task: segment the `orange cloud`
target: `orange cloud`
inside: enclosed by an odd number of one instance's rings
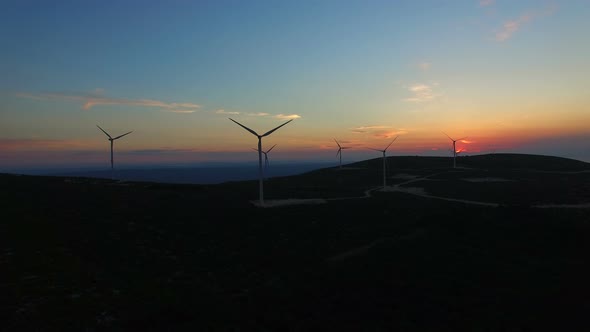
[[[373,134],[373,137],[380,138],[392,138],[397,136],[406,134],[407,132],[403,130],[391,130],[387,131],[378,131]]]

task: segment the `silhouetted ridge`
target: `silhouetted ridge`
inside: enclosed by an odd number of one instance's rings
[[[498,154],[490,154],[471,156],[466,156],[458,158],[458,164],[466,167],[483,168],[529,169],[544,171],[575,171],[590,170],[590,164],[582,161],[567,158],[543,155],[521,154],[500,153]]]
[[[524,169],[542,171],[577,171],[590,170],[590,164],[582,161],[567,158],[551,156],[526,154],[489,154],[457,157],[457,167],[462,167],[488,169]],[[452,157],[422,156],[387,156],[389,165],[395,169],[422,169],[452,168]],[[375,158],[344,165],[342,167],[357,168],[368,168],[378,170],[381,166],[381,158]]]
[[[269,178],[264,185],[269,208],[257,207],[257,180],[223,182],[219,184],[178,184],[75,177],[0,175],[3,212],[0,222],[0,309],[0,318],[6,331],[67,330],[181,330],[314,331],[318,330],[402,331],[545,330],[554,321],[551,330],[590,330],[585,307],[590,297],[588,258],[590,250],[590,174],[588,164],[564,158],[513,154],[460,157],[454,170],[451,157],[389,157],[388,187],[383,190],[382,157],[295,175]],[[278,202],[311,201],[322,203],[274,205]]]

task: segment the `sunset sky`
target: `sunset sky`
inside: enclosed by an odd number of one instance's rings
[[[590,3],[586,0],[550,1],[533,0],[363,1],[138,1],[47,1],[7,0],[0,7],[0,171],[20,167],[109,165],[109,143],[97,124],[115,136],[133,130],[131,134],[115,142],[115,163],[119,165],[257,160],[255,137],[229,120],[228,116],[262,134],[290,119],[295,120],[262,140],[265,148],[278,144],[269,156],[274,160],[321,160],[337,162],[335,138],[350,149],[343,153],[343,162],[380,157],[380,153],[365,148],[383,148],[399,135],[387,155],[450,155],[451,143],[444,133],[456,138],[468,137],[456,145],[467,154],[508,152],[556,155],[590,161]]]

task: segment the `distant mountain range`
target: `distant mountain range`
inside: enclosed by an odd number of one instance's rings
[[[113,172],[107,168],[81,168],[41,169],[6,172],[29,175],[40,175],[74,177],[84,177],[114,179],[126,181],[139,181],[165,183],[192,184],[217,184],[227,182],[253,180],[258,179],[258,163],[205,163],[194,165],[168,165],[144,167],[138,166],[127,166],[117,169]],[[588,170],[588,163],[573,159],[540,155],[499,153],[470,156],[460,156],[457,160],[457,167],[496,168],[531,169],[550,171],[555,170]],[[325,168],[338,167],[334,162],[288,162],[282,161],[270,165],[265,171],[265,178],[270,178],[296,175]],[[452,162],[452,157],[390,156],[387,160],[398,168],[448,167]],[[350,163],[342,166],[353,167],[359,167],[370,161],[380,161],[381,157]],[[382,163],[378,162],[375,166],[379,170]]]
[[[142,181],[168,183],[199,184],[216,184],[231,181],[240,181],[258,179],[259,173],[258,164],[248,163],[250,164],[229,164],[209,165],[197,167],[164,167],[116,169],[113,175],[110,170],[75,170],[47,172],[43,175],[62,176],[109,178],[112,176],[116,179],[130,181]],[[295,175],[322,168],[334,166],[334,163],[294,163],[290,164],[274,164],[264,171],[266,177],[288,176]]]

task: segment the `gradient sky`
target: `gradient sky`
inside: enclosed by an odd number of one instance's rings
[[[115,136],[133,130],[132,134],[115,142],[115,163],[120,165],[220,161],[256,160],[257,138],[228,120],[228,116],[261,133],[293,118],[292,122],[262,140],[265,148],[278,144],[269,156],[275,160],[336,160],[335,138],[351,148],[343,154],[343,162],[381,156],[365,147],[383,148],[399,134],[388,155],[450,155],[451,144],[443,132],[455,138],[468,137],[456,145],[463,153],[514,152],[548,154],[590,161],[590,33],[590,6],[587,0],[551,1],[522,0],[406,1],[123,1],[48,1],[6,0],[0,7],[0,170],[18,167],[70,165],[108,165],[109,143],[97,124]]]

